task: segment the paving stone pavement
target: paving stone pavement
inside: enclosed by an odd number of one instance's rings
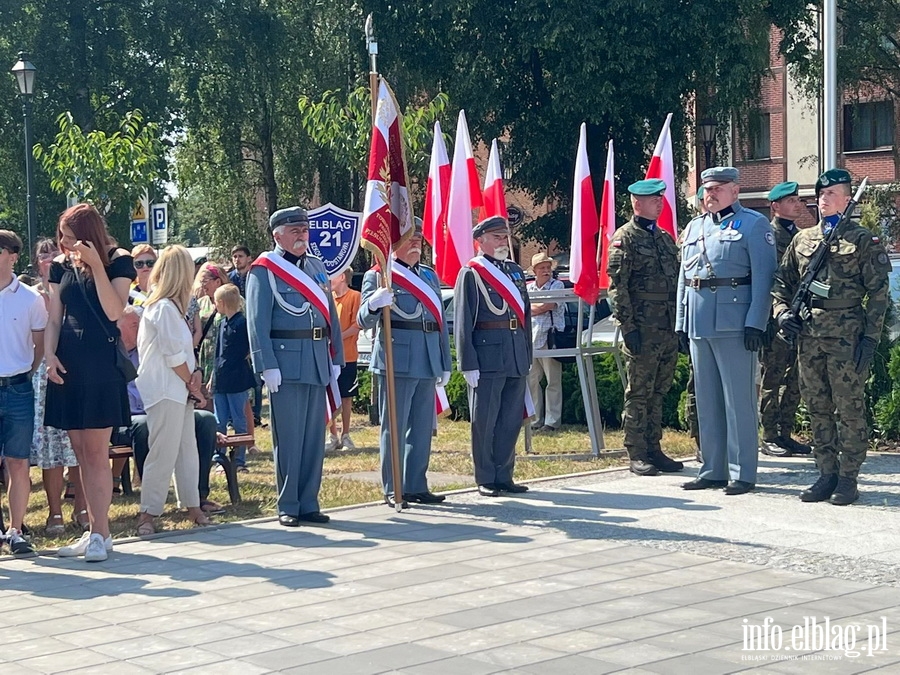
[[[900,583],[900,457],[875,455],[864,466],[861,503],[848,507],[800,503],[795,494],[815,477],[808,459],[762,460],[757,493],[732,498],[719,491],[683,492],[678,485],[691,473],[641,478],[620,470],[534,483],[528,495],[490,500],[469,492],[450,495],[447,505],[414,508],[399,514],[380,505],[334,510],[329,527],[285,529],[270,519],[119,543],[108,562],[97,564],[46,556],[22,560],[0,557],[0,673],[206,673],[447,674],[527,673],[572,675],[620,672],[700,675],[756,670],[784,673],[900,672]],[[827,635],[828,651],[814,643]]]

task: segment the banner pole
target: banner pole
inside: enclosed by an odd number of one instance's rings
[[[396,408],[396,393],[392,344],[391,315],[390,305],[382,309],[382,333],[384,340],[385,368],[385,396],[391,444],[390,453],[392,468],[392,478],[394,489],[394,506],[397,513],[402,512],[403,496],[403,489],[399,450],[399,438]],[[377,57],[378,49],[373,33],[372,14],[366,18],[365,32],[370,62],[369,82],[371,93],[371,114],[374,128],[377,109],[378,91]],[[390,267],[392,261],[389,255],[382,265],[382,287],[391,288]],[[381,423],[385,422],[382,418]]]

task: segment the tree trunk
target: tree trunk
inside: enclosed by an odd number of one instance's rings
[[[71,0],[69,7],[69,23],[71,34],[74,79],[71,84],[71,95],[70,108],[75,122],[86,134],[94,128],[94,113],[91,107],[90,98],[90,86],[86,79],[90,70],[88,51],[88,33],[86,12],[88,3],[83,0]]]

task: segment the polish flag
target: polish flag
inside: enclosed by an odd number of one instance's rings
[[[667,232],[675,239],[677,239],[676,197],[674,164],[670,128],[672,113],[669,113],[660,134],[650,163],[646,174],[646,178],[662,179],[666,185],[663,207],[657,223],[660,228]]]
[[[495,138],[492,142],[485,179],[483,194],[484,205],[481,211],[480,220],[493,216],[499,216],[508,219],[504,188],[497,141]]]
[[[599,226],[595,200],[586,146],[586,125],[582,122],[576,161],[573,200],[572,225],[572,234],[570,252],[570,279],[573,283],[575,294],[590,304],[595,304],[599,294],[599,282],[597,264],[597,239],[599,232]]]
[[[446,254],[444,249],[446,241],[445,235],[451,171],[451,167],[439,122],[435,122],[433,143],[425,196],[425,204],[423,216],[423,235],[425,239],[432,247],[434,269],[440,272]]]
[[[613,142],[612,138],[609,142],[603,192],[601,201],[600,224],[601,255],[599,269],[600,289],[608,289],[609,283],[607,268],[610,243],[616,228],[615,211],[614,157]]]
[[[446,236],[443,262],[438,272],[442,281],[449,286],[454,286],[460,270],[474,255],[472,211],[483,206],[482,195],[464,111],[462,109],[459,114],[452,165],[447,210]]]

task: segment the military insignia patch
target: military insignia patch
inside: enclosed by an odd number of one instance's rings
[[[768,244],[773,246],[775,245],[775,241],[774,236],[772,232],[766,232],[765,235],[765,239]]]
[[[884,252],[882,252],[878,254],[877,260],[879,264],[886,265],[889,263],[889,259],[888,255]]]

